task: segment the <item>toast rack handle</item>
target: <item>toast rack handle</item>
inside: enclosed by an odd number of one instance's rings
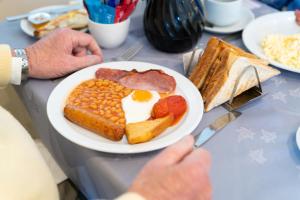
[[[233,101],[241,79],[245,74],[248,70],[254,70],[256,79],[257,79],[257,83],[258,83],[257,85],[260,92],[262,93],[262,91],[261,82],[259,77],[258,72],[255,66],[251,65],[249,65],[249,66],[245,68],[239,76],[236,82],[235,83],[234,88],[229,101],[229,104],[232,104]]]

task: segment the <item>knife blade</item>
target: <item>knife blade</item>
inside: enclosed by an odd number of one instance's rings
[[[8,21],[12,21],[19,20],[25,18],[27,18],[29,15],[44,12],[46,12],[50,14],[58,14],[68,12],[74,10],[78,10],[82,8],[83,8],[83,6],[79,4],[75,4],[77,5],[66,6],[61,8],[54,8],[44,9],[39,11],[35,11],[24,14],[19,15],[15,16],[6,17],[7,22]]]
[[[201,131],[201,133],[195,136],[195,142],[194,147],[197,148],[198,148],[208,141],[210,139],[218,132],[222,129],[228,124],[238,118],[241,114],[241,112],[236,111],[232,111],[230,112],[225,114],[218,118],[211,124],[207,127]]]

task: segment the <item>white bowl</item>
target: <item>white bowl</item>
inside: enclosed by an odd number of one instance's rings
[[[122,44],[125,40],[128,34],[130,22],[130,18],[126,19],[126,20],[119,23],[109,24],[102,24],[94,22],[91,20],[89,20],[88,26],[91,34],[95,39],[100,46],[104,48],[113,48],[117,47]]]

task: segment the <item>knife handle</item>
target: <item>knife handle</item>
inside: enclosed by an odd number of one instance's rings
[[[203,130],[195,140],[195,142],[194,147],[197,148],[204,144],[206,142],[211,138],[219,131],[222,129],[232,121],[239,117],[241,114],[242,113],[237,111],[233,111],[228,113],[227,113],[218,118],[211,124]]]
[[[27,18],[29,14],[21,14],[21,15],[6,17],[7,22],[8,21],[13,21],[22,19]]]
[[[206,142],[214,135],[216,131],[209,127],[206,127],[201,133],[195,140],[194,148],[195,146],[195,148],[199,148],[201,146]]]

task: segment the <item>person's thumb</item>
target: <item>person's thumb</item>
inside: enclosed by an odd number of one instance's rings
[[[101,57],[97,55],[85,55],[87,56],[77,57],[74,56],[72,60],[72,67],[76,68],[73,70],[78,70],[86,67],[101,63],[102,61],[102,57]]]
[[[151,164],[149,165],[162,167],[174,165],[183,160],[185,156],[189,154],[193,149],[193,144],[194,142],[193,137],[190,136],[190,135],[185,137],[178,142],[170,146],[163,151],[151,161],[148,163]]]
[[[211,167],[211,156],[209,152],[204,149],[200,148],[195,150],[187,156],[182,160],[181,165],[185,165],[189,168],[191,166],[198,166],[198,167],[202,166],[203,169],[207,172],[209,172]]]

